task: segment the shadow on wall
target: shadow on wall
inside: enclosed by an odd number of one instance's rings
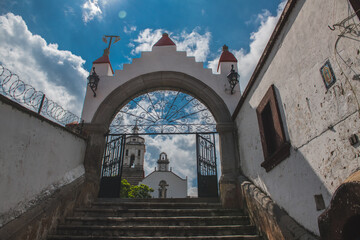
[[[309,236],[309,239],[317,239],[309,231],[319,236],[319,231],[317,221],[318,217],[329,203],[331,198],[331,194],[317,173],[319,169],[314,169],[315,164],[310,163],[305,155],[314,150],[305,146],[299,150],[295,150],[292,146],[290,149],[290,156],[280,162],[267,172],[261,166],[264,160],[258,125],[253,123],[254,129],[245,131],[239,131],[241,156],[241,163],[244,174],[270,196],[262,195],[261,191],[256,186],[252,186],[250,182],[241,181],[241,192],[252,219],[268,239],[272,239],[276,240],[283,239],[299,239],[300,236],[305,235]],[[275,88],[279,109],[287,142],[289,142],[289,134],[288,130],[282,102],[278,90]],[[247,119],[257,119],[256,112],[249,103],[245,103],[243,107],[247,114]]]

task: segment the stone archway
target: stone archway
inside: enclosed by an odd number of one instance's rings
[[[228,206],[234,206],[236,199],[236,180],[238,173],[238,166],[239,158],[236,146],[236,136],[235,125],[231,118],[231,115],[226,105],[220,96],[209,87],[199,80],[186,74],[178,72],[162,71],[139,75],[113,90],[101,103],[97,109],[91,121],[91,124],[86,124],[85,128],[90,138],[89,144],[85,161],[85,166],[89,177],[95,181],[96,177],[99,176],[102,152],[105,144],[104,136],[114,116],[120,108],[124,106],[131,98],[138,96],[150,90],[171,90],[178,89],[195,97],[203,103],[210,111],[213,115],[217,123],[217,131],[219,134],[220,155],[222,172],[219,184],[220,186],[220,194],[223,205]]]

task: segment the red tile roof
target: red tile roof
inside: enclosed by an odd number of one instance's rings
[[[112,66],[110,62],[109,56],[107,55],[103,55],[103,56],[94,61],[93,64],[100,63],[108,63],[110,66],[112,72],[114,75],[114,72]]]

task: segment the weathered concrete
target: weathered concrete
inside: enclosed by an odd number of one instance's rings
[[[359,145],[351,146],[348,138],[353,134],[359,135],[360,124],[358,111],[359,103],[360,81],[351,80],[360,67],[359,54],[358,36],[354,35],[339,38],[340,30],[331,31],[328,26],[339,22],[348,17],[352,9],[348,2],[344,0],[333,2],[324,0],[314,1],[288,1],[293,7],[283,27],[273,40],[273,48],[267,52],[267,60],[260,65],[252,80],[252,88],[247,89],[239,112],[236,116],[236,123],[238,128],[240,159],[240,165],[243,172],[252,182],[268,195],[296,221],[314,233],[319,234],[317,219],[323,210],[317,210],[314,195],[322,195],[326,206],[328,206],[332,195],[340,184],[352,173],[357,169],[360,163],[359,152]],[[267,173],[260,165],[264,161],[256,113],[256,109],[267,90],[274,83],[281,116],[283,121],[286,139],[291,143],[290,156]],[[327,90],[320,74],[320,69],[328,59],[331,64],[337,79],[335,84]],[[359,24],[359,20],[356,16],[344,24]]]
[[[66,185],[84,175],[84,169],[83,162],[86,144],[84,139],[61,126],[48,120],[0,95],[0,110],[1,114],[0,123],[0,219],[0,227],[17,217],[50,195],[61,187]]]
[[[261,238],[257,233],[255,227],[251,225],[247,216],[241,211],[237,209],[222,209],[219,202],[210,201],[207,199],[175,198],[173,199],[128,199],[120,201],[116,199],[99,200],[94,202],[91,207],[75,209],[73,217],[66,218],[66,222],[58,227],[56,234],[49,236],[49,239],[108,239],[112,238],[121,239],[227,239],[260,240]]]
[[[293,219],[282,209],[275,203],[274,203],[270,197],[265,194],[256,186],[243,176],[239,176],[238,183],[241,199],[238,200],[241,204],[241,208],[246,210],[248,213],[252,222],[256,225],[261,233],[269,240],[315,240],[319,238],[310,233]]]

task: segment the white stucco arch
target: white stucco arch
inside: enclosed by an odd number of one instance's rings
[[[95,97],[88,86],[83,110],[82,117],[92,138],[93,147],[91,151],[89,148],[87,169],[91,172],[97,173],[100,169],[101,157],[104,145],[104,140],[103,135],[107,130],[113,118],[118,111],[133,98],[149,91],[162,90],[179,90],[193,96],[204,104],[213,115],[217,123],[217,130],[219,134],[221,167],[220,192],[223,201],[231,201],[226,199],[235,199],[235,192],[236,178],[238,174],[239,159],[236,147],[236,131],[234,123],[231,116],[241,95],[239,88],[231,95],[226,77],[227,73],[214,75],[210,69],[204,69],[202,63],[195,62],[194,57],[187,57],[185,52],[177,52],[175,46],[162,46],[153,48],[153,52],[143,52],[140,59],[135,59],[131,65],[125,65],[123,70],[117,70],[114,76],[108,76],[110,71],[106,68],[106,64],[110,65],[110,63],[101,63],[100,69],[95,63],[96,72],[100,76],[100,80]],[[220,69],[231,69],[231,63],[226,62]]]

